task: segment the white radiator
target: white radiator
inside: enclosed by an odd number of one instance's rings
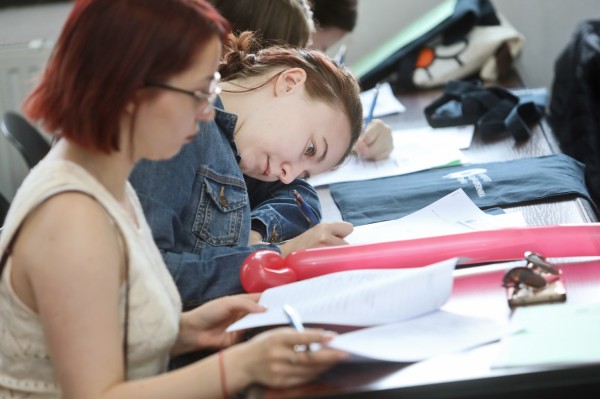
[[[27,95],[33,88],[50,54],[53,44],[44,40],[35,40],[27,42],[0,43],[0,115],[9,110],[21,112],[21,104]],[[16,190],[24,177],[27,173],[28,169],[22,157],[6,139],[4,135],[0,134],[0,192],[11,201]]]

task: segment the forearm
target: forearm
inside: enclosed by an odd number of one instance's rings
[[[239,363],[244,356],[240,356],[244,350],[236,347],[223,352],[223,371],[219,364],[219,355],[216,354],[182,368],[153,377],[119,384],[108,390],[102,399],[133,399],[137,398],[150,399],[161,399],[174,397],[180,399],[187,399],[210,398],[222,399],[225,394],[232,395],[240,391],[250,384],[250,377],[244,373]],[[222,388],[222,380],[225,384],[225,393]]]

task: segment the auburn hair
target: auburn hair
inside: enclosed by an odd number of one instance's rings
[[[24,103],[24,111],[31,120],[40,122],[45,131],[67,139],[87,149],[107,153],[119,150],[119,125],[120,117],[129,101],[134,101],[136,92],[143,87],[147,81],[163,81],[189,67],[198,51],[214,37],[219,37],[223,43],[230,31],[229,23],[210,5],[203,0],[78,0],[74,5],[55,46],[39,83]]]
[[[337,108],[347,116],[351,129],[351,138],[349,146],[340,163],[350,154],[363,129],[362,105],[360,99],[360,87],[355,77],[349,70],[333,61],[321,51],[284,46],[274,46],[262,49],[255,53],[249,52],[257,46],[252,42],[255,40],[251,32],[244,32],[238,36],[230,35],[221,62],[219,70],[223,81],[229,81],[237,79],[245,79],[255,76],[267,76],[273,69],[290,68],[302,68],[307,74],[305,86],[307,95],[312,99],[324,102]],[[263,86],[243,88],[243,91],[250,91]]]

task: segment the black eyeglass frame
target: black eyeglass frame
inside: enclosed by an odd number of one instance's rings
[[[200,90],[193,91],[180,88],[172,86],[167,84],[154,82],[147,82],[145,87],[152,87],[162,89],[187,95],[192,97],[199,102],[203,101],[207,101],[206,106],[203,111],[206,112],[213,106],[217,96],[221,93],[221,89],[218,85],[221,77],[220,73],[216,71],[210,83],[208,93]]]

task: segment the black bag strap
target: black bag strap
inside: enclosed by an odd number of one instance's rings
[[[484,140],[490,140],[508,132],[518,141],[527,140],[531,135],[530,126],[540,120],[544,113],[544,107],[533,101],[526,101],[522,102],[518,96],[513,94],[508,90],[500,87],[482,88],[479,82],[475,82],[463,80],[448,81],[443,94],[424,109],[425,116],[430,126],[435,128],[457,126],[474,124]]]

